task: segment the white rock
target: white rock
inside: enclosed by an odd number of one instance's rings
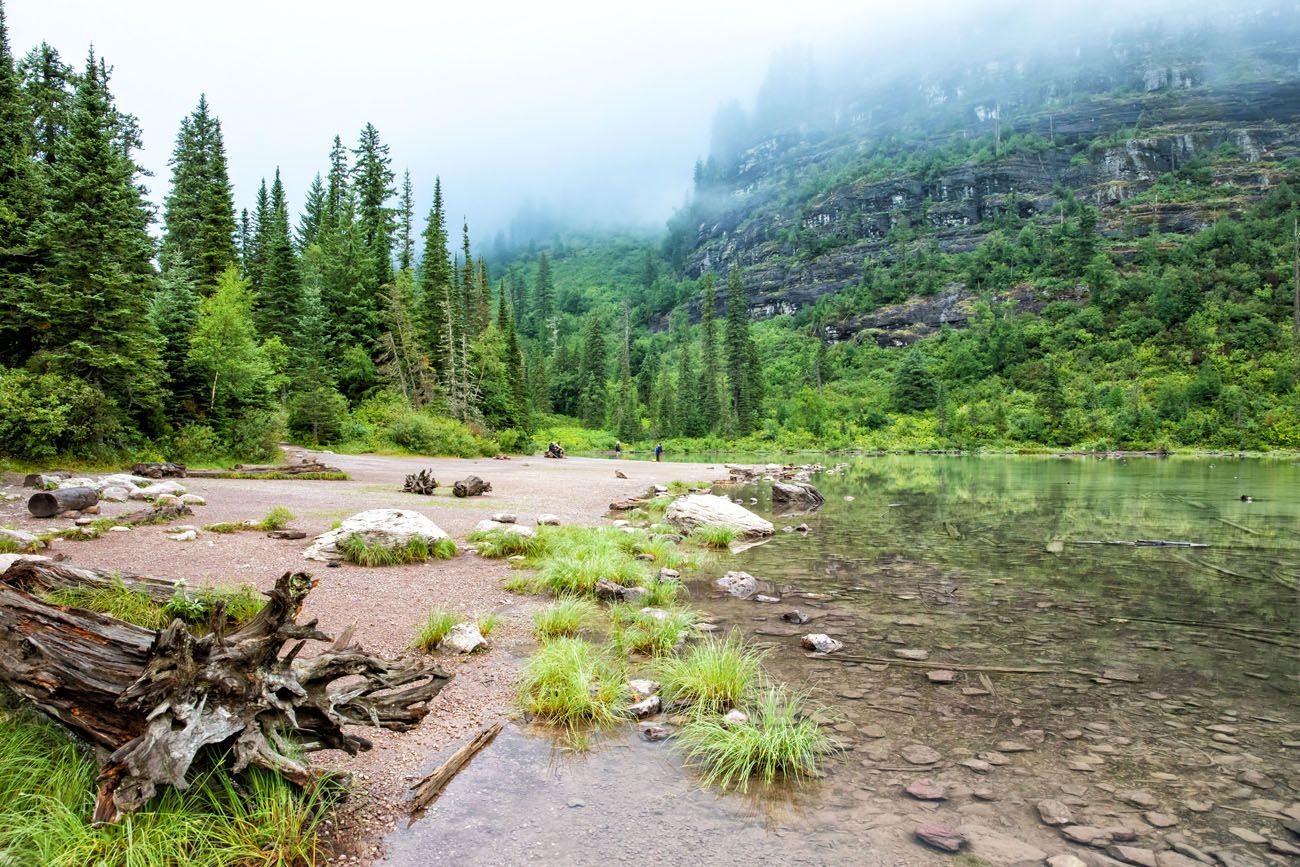
[[[669,492],[667,486],[657,484],[653,486],[655,492],[660,494]]]
[[[167,537],[179,542],[185,542],[197,539],[197,532],[193,530],[185,530]]]
[[[110,532],[130,532],[132,528],[130,526],[122,525],[115,525],[108,528]]]
[[[65,489],[81,487],[88,487],[94,489],[98,489],[102,484],[93,479],[85,477],[77,477],[63,480],[57,484],[57,489]]]
[[[178,482],[167,480],[156,483],[144,488],[138,488],[129,494],[129,499],[140,500],[152,499],[165,495],[181,495],[187,493],[187,489]]]
[[[822,653],[831,653],[843,649],[843,643],[824,634],[807,634],[801,640],[801,645],[806,649]]]
[[[327,532],[316,537],[303,555],[305,559],[324,561],[339,560],[343,557],[336,544],[349,536],[357,535],[369,544],[395,548],[405,545],[411,538],[420,538],[431,544],[441,539],[449,538],[448,534],[421,513],[409,510],[395,509],[375,509],[359,513],[344,520],[339,528]]]
[[[545,513],[537,516],[536,521],[537,525],[542,526],[557,526],[560,524],[560,520],[558,516],[550,513]]]
[[[181,503],[181,498],[173,494],[163,494],[158,496],[154,500],[154,504],[156,508],[161,508],[175,506]]]
[[[187,493],[180,497],[180,502],[185,505],[196,506],[206,506],[206,500],[201,496],[194,494]]]
[[[465,622],[455,625],[436,647],[440,652],[467,654],[488,646],[488,643],[475,623]]]
[[[98,484],[104,487],[119,487],[129,489],[150,487],[156,480],[125,473],[107,475],[99,480]]]
[[[773,535],[774,529],[772,524],[740,505],[734,503],[724,497],[707,494],[692,494],[675,500],[666,511],[665,520],[682,530],[688,532],[699,527],[726,527],[734,529],[745,538],[759,538]]]
[[[759,586],[758,580],[748,573],[741,571],[730,571],[715,581],[715,586],[738,598],[748,598],[757,593]]]
[[[531,528],[526,526],[513,523],[504,523],[493,520],[485,519],[477,523],[475,527],[475,532],[484,532],[495,530],[527,537],[531,537],[535,536],[535,531]]]
[[[723,718],[725,723],[731,725],[743,725],[749,721],[748,715],[741,710],[733,708]]]
[[[640,700],[647,697],[658,694],[662,685],[655,681],[647,679],[634,679],[627,682],[628,689],[636,699]]]
[[[512,524],[516,523],[516,517],[513,513],[500,512],[492,514],[491,518],[494,522],[505,524]]]
[[[627,710],[630,715],[636,718],[643,718],[658,713],[661,708],[661,701],[659,695],[652,695],[632,705],[628,706]]]
[[[125,502],[128,498],[131,491],[127,488],[116,486],[106,486],[99,491],[99,498],[101,501],[114,502]]]
[[[0,527],[0,539],[7,539],[21,549],[38,549],[46,546],[36,535],[20,530],[13,530]]]
[[[630,526],[630,522],[625,519],[619,519],[611,521],[612,527],[625,528]]]
[[[642,607],[639,613],[645,616],[650,617],[660,622],[666,621],[670,616],[668,612],[660,608],[652,607]]]
[[[0,577],[15,563],[24,560],[41,561],[48,561],[50,558],[41,555],[23,554],[0,554]]]

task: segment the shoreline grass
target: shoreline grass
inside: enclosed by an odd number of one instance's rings
[[[367,542],[361,535],[353,534],[336,543],[343,560],[364,567],[383,567],[427,562],[432,559],[452,559],[459,553],[455,543],[451,538],[437,539],[431,543],[419,537],[413,537],[401,546],[393,547]]]
[[[713,526],[700,526],[691,531],[687,538],[693,542],[712,549],[726,549],[741,538],[741,532],[731,527]]]
[[[540,642],[565,637],[575,637],[585,628],[594,622],[599,614],[599,608],[589,600],[581,597],[564,597],[534,612],[533,617],[533,634]]]
[[[571,729],[584,724],[599,726],[612,723],[620,719],[628,697],[627,689],[622,665],[596,646],[581,638],[561,637],[545,643],[525,666],[520,686],[519,700],[523,709],[536,718]]]
[[[254,522],[225,522],[208,525],[203,527],[204,531],[227,534],[250,530],[254,530],[270,532],[284,529],[296,516],[286,507],[277,505],[272,507],[260,521]]]
[[[412,648],[429,653],[433,652],[439,644],[462,619],[459,615],[444,609],[434,609],[427,616],[425,621],[419,628],[416,635],[411,644]]]
[[[652,668],[662,687],[662,693],[668,701],[681,700],[692,704],[699,710],[723,713],[744,703],[746,695],[762,681],[762,661],[765,655],[762,651],[746,646],[738,633],[734,632],[721,639],[710,636],[691,646],[678,656],[662,656]]]

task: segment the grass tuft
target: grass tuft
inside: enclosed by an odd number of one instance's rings
[[[519,555],[535,558],[546,549],[546,537],[537,535],[531,536],[496,528],[489,530],[472,532],[468,539],[481,557],[496,559]]]
[[[544,643],[526,665],[520,686],[519,701],[524,710],[540,719],[570,728],[583,724],[610,724],[618,719],[627,699],[626,684],[622,667],[592,644],[580,638],[563,637]]]
[[[801,714],[801,698],[772,687],[761,694],[749,712],[749,720],[744,723],[727,723],[715,715],[697,715],[683,726],[676,741],[688,760],[702,769],[704,782],[745,791],[753,778],[769,786],[780,777],[797,780],[816,774],[818,759],[829,751],[829,742],[817,724]]]
[[[654,666],[656,678],[661,682],[663,696],[670,701],[681,700],[694,704],[698,710],[720,713],[742,704],[747,693],[760,682],[762,676],[761,663],[764,655],[761,651],[746,646],[738,634],[734,633],[723,639],[710,637],[690,647],[679,656],[661,656]]]
[[[402,546],[392,547],[367,542],[362,536],[355,534],[342,539],[337,546],[344,560],[365,567],[391,566],[425,562],[431,559],[452,559],[458,552],[454,539],[442,538],[430,543],[421,538],[413,537]]]
[[[476,620],[476,624],[482,636],[488,637],[502,621],[502,615],[497,612],[492,612],[481,616]]]
[[[411,646],[416,649],[426,652],[433,652],[439,644],[462,619],[459,615],[444,609],[434,609],[427,617],[425,622],[419,629]]]
[[[326,480],[345,481],[350,479],[349,474],[342,472],[335,473],[325,472],[294,474],[280,473],[252,473],[231,471],[209,475],[204,478],[262,480]]]
[[[265,517],[255,525],[256,529],[263,531],[276,531],[284,529],[296,517],[287,507],[277,505],[271,508]]]
[[[656,656],[672,653],[683,638],[683,632],[688,635],[698,621],[698,614],[687,609],[658,609],[659,616],[654,612],[648,612],[621,605],[619,611],[611,610],[614,626],[611,635],[611,644],[621,654],[638,653]]]
[[[579,597],[565,597],[535,612],[533,616],[533,632],[538,641],[547,641],[563,637],[573,637],[592,622],[599,610],[596,605],[587,599]]]
[[[208,588],[193,592],[179,587],[171,600],[164,604],[157,603],[148,594],[129,588],[119,580],[111,587],[91,587],[87,586],[63,588],[46,593],[42,597],[51,604],[79,608],[100,613],[150,629],[161,630],[177,618],[194,627],[206,628],[219,602],[225,604],[225,613],[229,623],[235,626],[244,624],[259,612],[265,603],[265,597],[255,588],[247,585],[236,589]]]
[[[692,541],[703,546],[716,549],[726,549],[741,537],[740,531],[730,527],[708,526],[696,527],[687,537]]]
[[[629,547],[629,535],[613,527],[560,527],[546,534],[548,548],[539,560],[538,584],[555,596],[588,595],[593,592],[598,582],[603,578],[625,586],[639,586],[650,580],[645,563],[635,559]]]

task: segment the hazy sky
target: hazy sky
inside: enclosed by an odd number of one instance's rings
[[[952,27],[945,12],[1005,5],[967,0],[748,0],[741,2],[666,0],[637,4],[587,0],[509,3],[486,0],[451,2],[229,0],[215,4],[168,0],[7,0],[12,47],[18,56],[45,39],[70,62],[81,65],[90,42],[114,66],[113,88],[121,108],[140,117],[146,146],[139,160],[156,175],[149,183],[159,202],[171,177],[166,165],[180,120],[205,92],[224,129],[237,208],[250,205],[259,180],[279,166],[296,213],[313,174],[324,171],[333,135],[352,145],[362,124],[372,121],[390,146],[395,171],[411,170],[421,222],[431,196],[434,174],[441,174],[453,221],[465,215],[477,240],[484,242],[529,198],[608,220],[659,223],[683,200],[694,159],[706,151],[713,111],[724,98],[751,99],[775,50],[888,28],[904,16],[912,29]]]

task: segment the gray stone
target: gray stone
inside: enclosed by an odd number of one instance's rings
[[[809,634],[802,637],[801,642],[801,646],[808,650],[823,653],[830,653],[838,651],[844,647],[843,643],[824,634]]]
[[[669,735],[668,729],[663,726],[651,724],[641,726],[640,731],[641,736],[647,741],[652,742],[659,742],[665,740]]]
[[[927,659],[929,655],[928,650],[916,648],[898,648],[893,650],[893,655],[899,658],[909,660],[918,661]]]
[[[536,523],[539,526],[557,526],[560,524],[560,520],[558,516],[550,513],[544,513],[537,516]]]
[[[1070,824],[1074,819],[1069,808],[1059,800],[1047,799],[1038,802],[1036,808],[1042,822],[1050,826],[1058,826]]]
[[[956,672],[944,669],[929,670],[926,676],[931,683],[940,684],[940,685],[953,683],[956,678]]]
[[[484,532],[497,531],[530,538],[536,535],[535,531],[530,527],[510,522],[500,522],[493,520],[485,519],[478,522],[475,527],[475,532]]]
[[[183,531],[168,536],[168,538],[180,542],[192,541],[196,539],[198,534],[195,530],[183,530]]]
[[[99,493],[99,500],[109,502],[125,502],[129,497],[131,491],[125,487],[113,486],[108,486],[101,489]]]
[[[659,682],[647,679],[632,679],[627,682],[628,689],[637,700],[640,700],[659,693],[661,686]]]
[[[1040,867],[1047,857],[1045,852],[1028,843],[998,831],[980,825],[963,825],[959,830],[969,839],[971,854],[996,867]]]
[[[1120,793],[1118,796],[1121,800],[1139,808],[1148,810],[1157,808],[1159,803],[1155,796],[1148,792],[1141,790],[1136,790]]]
[[[661,708],[661,701],[659,695],[651,695],[640,701],[628,706],[627,711],[630,715],[636,718],[643,718],[658,713]]]
[[[748,715],[740,709],[733,708],[726,713],[723,718],[724,722],[729,725],[743,725],[748,723],[749,719]]]
[[[466,654],[488,647],[488,643],[479,630],[477,624],[470,622],[457,623],[442,640],[437,647],[440,652]]]
[[[931,765],[939,762],[942,758],[941,754],[929,746],[918,744],[909,744],[900,751],[902,756],[908,763],[918,765]]]
[[[961,765],[978,774],[988,774],[993,767],[987,762],[977,758],[970,758],[961,762]]]
[[[946,799],[945,788],[930,778],[920,778],[909,783],[904,790],[910,796],[919,800],[928,801],[941,801]]]
[[[1201,867],[1203,862],[1192,858],[1173,850],[1166,850],[1155,853],[1157,867]]]
[[[499,512],[491,515],[491,520],[504,524],[512,524],[516,523],[516,517],[514,514],[505,512]]]
[[[393,548],[402,547],[416,537],[430,544],[450,537],[427,517],[416,511],[397,509],[373,509],[356,514],[344,520],[338,528],[317,536],[303,554],[305,559],[327,562],[341,560],[343,556],[336,545],[344,539],[354,535],[360,537],[369,544]]]
[[[800,625],[808,623],[812,618],[803,612],[798,610],[792,610],[782,614],[781,618],[783,621]]]
[[[138,500],[154,499],[166,495],[173,495],[178,496],[187,493],[185,486],[175,481],[167,480],[152,484],[147,487],[135,489],[129,493],[129,499]]]
[[[190,493],[187,493],[180,496],[180,500],[181,504],[191,506],[204,506],[207,504],[205,498],[199,495]]]
[[[1089,867],[1084,861],[1072,854],[1068,853],[1063,853],[1048,858],[1046,862],[1049,867]]]
[[[1257,844],[1264,844],[1268,841],[1264,836],[1253,830],[1237,826],[1227,828],[1230,833],[1241,840],[1248,843]]]
[[[1256,788],[1266,790],[1274,788],[1275,784],[1273,780],[1266,775],[1254,769],[1247,769],[1237,776],[1238,781],[1246,785]]]
[[[1143,818],[1151,825],[1158,828],[1165,828],[1172,827],[1178,824],[1178,818],[1172,815],[1155,811],[1148,811],[1143,814]]]
[[[758,580],[748,573],[741,571],[729,571],[715,581],[715,586],[733,596],[738,598],[747,599],[756,594],[759,588]]]
[[[34,550],[46,547],[44,543],[34,534],[19,530],[0,527],[0,538],[8,541],[21,550]]]
[[[1086,825],[1069,825],[1061,828],[1061,832],[1067,839],[1080,844],[1099,848],[1103,848],[1112,844],[1115,840],[1109,830],[1094,826]]]
[[[739,505],[724,497],[708,494],[693,494],[675,499],[665,514],[665,520],[687,533],[699,527],[726,527],[737,531],[744,538],[761,538],[773,535],[775,531],[772,524]]]
[[[1130,864],[1139,865],[1139,867],[1158,867],[1154,850],[1137,847],[1120,845],[1114,845],[1107,850],[1110,855],[1118,860]]]

